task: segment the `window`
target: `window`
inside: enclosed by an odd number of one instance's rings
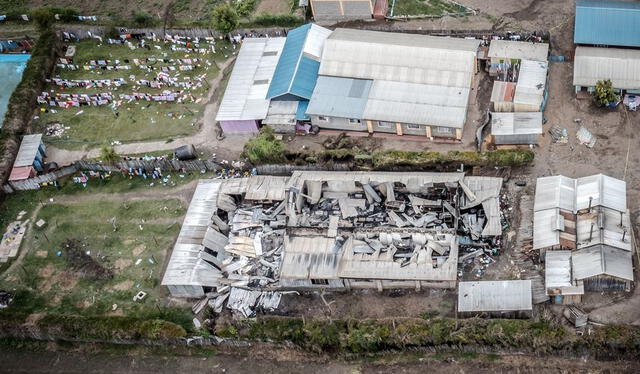
[[[311,283],[314,285],[328,285],[329,283],[327,279],[311,279]]]
[[[262,80],[254,80],[253,84],[255,85],[259,85],[268,84],[269,82],[269,80],[268,79],[264,79]]]
[[[318,116],[318,121],[327,122],[328,122],[328,118],[324,116]]]
[[[349,121],[349,124],[359,124],[362,122],[358,119],[351,118],[347,121]]]
[[[436,127],[436,129],[435,131],[442,134],[453,134],[453,129],[449,127]]]
[[[265,51],[264,53],[263,51],[263,56],[277,56],[278,52],[276,51]]]
[[[391,128],[394,124],[392,122],[380,121],[378,123],[378,127],[383,128]]]
[[[408,130],[409,129],[414,130],[418,130],[420,129],[420,125],[414,124],[406,124]]]

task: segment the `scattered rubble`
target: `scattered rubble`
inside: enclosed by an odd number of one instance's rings
[[[581,125],[576,135],[578,140],[581,144],[585,145],[589,148],[593,148],[595,145],[597,139],[587,128],[582,125]]]
[[[551,134],[552,140],[556,143],[560,143],[564,144],[568,143],[568,133],[566,128],[558,125],[553,125],[549,130],[550,136]]]

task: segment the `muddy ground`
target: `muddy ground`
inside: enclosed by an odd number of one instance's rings
[[[351,360],[329,360],[325,357],[280,350],[269,346],[260,346],[245,348],[229,348],[216,352],[202,350],[192,357],[172,354],[151,354],[119,349],[116,355],[85,353],[82,348],[75,352],[57,351],[53,342],[49,351],[35,353],[28,350],[0,349],[3,360],[0,371],[16,373],[127,373],[229,373],[279,373],[304,374],[311,373],[342,374],[379,373],[408,374],[429,372],[446,374],[461,373],[591,373],[635,373],[635,363],[625,361],[603,362],[577,358],[539,357],[513,354],[509,355],[440,353],[429,353],[413,352],[407,355],[391,354],[374,358]],[[226,351],[231,350],[247,354],[241,358]]]

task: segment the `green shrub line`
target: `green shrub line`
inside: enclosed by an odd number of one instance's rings
[[[350,146],[349,140],[342,140],[347,146],[336,149],[328,149],[317,152],[302,151],[296,152],[287,152],[282,141],[277,139],[271,128],[265,126],[261,129],[259,134],[251,139],[245,144],[244,155],[252,164],[257,165],[291,162],[302,163],[354,162],[355,164],[381,170],[399,167],[409,167],[416,168],[455,165],[463,164],[467,166],[525,166],[531,164],[534,159],[534,153],[529,150],[520,149],[510,150],[482,151],[451,151],[447,152],[383,150],[372,152],[367,152],[355,146]]]
[[[154,319],[120,316],[90,316],[55,314],[32,315],[21,313],[0,313],[0,333],[1,337],[30,338],[34,339],[43,338],[51,338],[63,340],[69,340],[113,342],[120,341],[136,342],[144,340],[165,341],[173,341],[187,336],[186,330],[181,326],[175,323],[160,319]]]
[[[369,354],[391,349],[404,349],[412,347],[435,347],[444,346],[467,347],[482,347],[498,350],[513,349],[545,354],[551,354],[555,352],[567,352],[581,353],[585,351],[605,356],[619,356],[624,355],[640,357],[640,329],[632,326],[610,325],[593,329],[591,333],[579,336],[563,326],[544,320],[538,321],[498,319],[481,319],[475,318],[458,320],[451,318],[420,319],[416,318],[347,320],[304,320],[300,318],[269,316],[255,320],[231,321],[216,328],[216,335],[228,338],[255,341],[290,342],[299,347],[316,352]]]

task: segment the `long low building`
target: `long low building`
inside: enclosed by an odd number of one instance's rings
[[[319,78],[307,111],[312,123],[320,128],[354,131],[381,132],[461,139],[467,115],[467,108],[477,69],[477,52],[480,41],[407,34],[345,29],[337,29],[327,38],[320,66]]]
[[[169,261],[162,283],[176,297],[201,297],[213,293],[221,298],[232,289],[241,288],[257,291],[332,289],[344,290],[363,288],[382,290],[391,289],[455,288],[457,284],[458,264],[458,241],[462,235],[490,245],[502,232],[499,198],[502,184],[502,178],[467,176],[462,173],[320,172],[296,172],[290,177],[260,176],[223,180],[206,180],[199,183]]]
[[[595,90],[596,83],[601,80],[610,80],[614,89],[619,92],[640,93],[640,50],[615,48],[602,48],[578,46],[575,53],[573,84],[577,93],[585,90],[591,92]]]
[[[486,316],[502,318],[530,318],[533,312],[532,289],[531,280],[510,280],[506,281],[493,281],[459,282],[458,295],[457,312],[461,317]]]

